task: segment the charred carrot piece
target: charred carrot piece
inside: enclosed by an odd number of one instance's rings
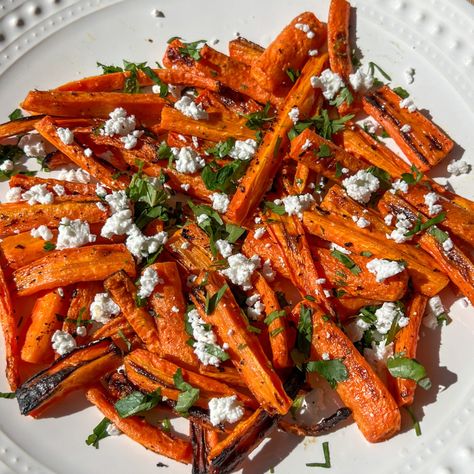
[[[93,339],[97,340],[108,337],[113,339],[114,341],[119,338],[119,331],[121,331],[124,336],[130,339],[135,333],[133,329],[130,325],[127,319],[121,314],[116,317],[112,319],[97,330],[93,335]]]
[[[203,275],[196,281],[196,285],[192,289],[191,298],[202,319],[212,325],[220,341],[226,341],[229,345],[229,354],[233,363],[240,371],[249,389],[264,409],[272,413],[286,414],[291,405],[291,401],[285,392],[280,379],[273,369],[262,348],[256,335],[248,331],[246,323],[242,317],[240,309],[228,287],[212,315],[207,314],[205,309],[206,293],[213,295],[219,291],[226,283],[225,278],[218,273],[210,271],[206,272],[207,276],[206,290],[199,285]]]
[[[264,52],[264,48],[257,44],[246,39],[242,37],[235,38],[237,39],[229,41],[228,47],[230,57],[236,60],[246,64],[250,66],[254,64],[262,54]]]
[[[155,121],[160,119],[161,111],[166,102],[156,94],[133,94],[113,92],[93,92],[59,91],[30,91],[21,105],[23,109],[36,114],[42,114],[63,117],[78,117],[107,118],[110,113],[118,107],[122,107],[142,121]]]
[[[65,317],[69,303],[69,296],[56,289],[47,292],[36,300],[31,316],[31,323],[27,331],[21,353],[21,357],[24,361],[37,364],[51,362],[54,356],[54,354],[51,343],[51,339],[55,331],[61,329],[62,324],[61,317]]]
[[[304,68],[301,75],[289,93],[276,120],[273,130],[266,133],[264,138],[239,185],[231,201],[227,214],[228,219],[240,224],[253,212],[260,202],[269,185],[273,179],[284,156],[288,143],[287,133],[292,128],[293,123],[288,114],[293,107],[298,107],[300,112],[300,119],[307,118],[314,107],[320,93],[320,89],[313,89],[310,82],[310,77],[320,73],[327,61],[327,54],[322,56],[310,58]]]
[[[162,353],[159,336],[153,318],[145,308],[136,306],[136,288],[128,275],[123,271],[118,271],[106,279],[104,283],[104,287],[110,294],[115,302],[119,305],[122,312],[136,333],[142,340],[150,351],[160,354]]]
[[[46,184],[48,191],[53,192],[53,187],[57,185],[62,186],[67,194],[90,195],[96,197],[95,185],[59,180],[51,178],[42,178],[35,176],[30,176],[18,174],[11,177],[9,183],[10,188],[15,187],[20,187],[26,190],[38,184]]]
[[[346,296],[342,296],[342,297],[335,299],[333,303],[337,313],[339,319],[343,321],[350,316],[358,314],[360,309],[366,306],[371,306],[382,305],[385,299],[385,298],[377,300],[358,297]]]
[[[175,262],[162,262],[154,264],[150,267],[156,271],[161,281],[156,286],[150,298],[150,304],[157,315],[155,320],[158,330],[161,348],[161,350],[165,357],[182,365],[195,369],[198,365],[198,361],[192,347],[188,344],[189,336],[185,330],[185,319],[186,303],[183,294],[179,271]]]
[[[6,376],[11,390],[15,391],[20,383],[20,374],[19,370],[20,358],[20,353],[18,345],[17,328],[17,324],[15,312],[12,302],[9,288],[2,268],[0,265],[0,323],[2,330],[5,344],[6,366]]]
[[[401,98],[386,85],[363,97],[363,109],[377,120],[394,140],[410,161],[423,171],[429,170],[447,156],[454,146],[454,142],[431,121],[418,111],[410,112],[405,108],[400,107]],[[402,131],[403,125],[409,125],[410,131]]]
[[[86,247],[66,249],[49,254],[38,260],[17,270],[13,274],[13,279],[18,295],[23,296],[30,295],[40,291],[65,286],[83,281],[103,281],[110,275],[122,269],[131,276],[135,276],[136,271],[134,259],[123,244],[113,244],[111,245],[95,245]]]
[[[319,21],[313,13],[309,12],[304,12],[296,17],[290,24],[285,27],[275,39],[252,65],[251,72],[253,76],[262,87],[273,92],[277,91],[279,88],[291,85],[291,82],[287,74],[288,69],[300,70],[305,64],[309,57],[308,51],[317,49],[322,45],[326,38],[326,28],[324,24]]]
[[[92,223],[103,222],[107,217],[107,212],[99,209],[96,205],[96,201],[88,201],[84,202],[76,201],[64,201],[51,204],[40,204],[30,205],[26,203],[12,203],[0,204],[0,235],[9,235],[19,232],[28,231],[35,227],[42,225],[53,227],[57,227],[64,216],[70,219],[79,219]]]
[[[323,360],[323,354],[328,354],[330,359],[340,359],[347,370],[347,379],[336,384],[336,390],[344,405],[352,410],[353,417],[364,437],[370,442],[379,442],[390,438],[400,430],[401,417],[397,404],[386,387],[377,376],[369,364],[337,325],[327,318],[322,310],[314,304],[310,306],[312,310],[312,329],[311,360]]]
[[[385,242],[371,236],[369,232],[363,233],[364,229],[360,229],[352,222],[345,222],[341,217],[328,214],[320,210],[304,212],[303,223],[308,233],[342,246],[349,241],[353,244],[350,251],[358,253],[365,251],[371,252],[375,258],[382,258],[394,260],[406,260],[407,268],[416,289],[427,296],[433,296],[439,293],[448,283],[447,276],[433,269],[433,262],[428,258],[426,264],[420,262],[419,258],[424,254],[414,247],[416,257],[413,252],[409,253],[406,249],[401,250],[401,245],[385,239]]]
[[[57,133],[57,129],[53,121],[50,117],[46,117],[36,124],[36,130],[47,140],[67,156],[77,165],[88,172],[100,182],[113,189],[125,189],[128,185],[130,181],[129,177],[121,175],[115,179],[114,175],[115,172],[113,168],[100,162],[95,157],[90,157],[85,154],[84,149],[75,142],[66,145],[59,137]]]
[[[333,72],[337,73],[347,81],[349,76],[352,71],[351,52],[349,36],[350,4],[345,0],[331,0],[329,11],[327,30],[328,38],[328,48],[330,67]]]
[[[416,358],[417,347],[418,343],[420,326],[425,310],[428,298],[425,296],[417,294],[412,297],[408,305],[407,312],[409,319],[408,325],[400,329],[395,336],[394,345],[394,353],[397,354],[403,353],[405,357],[413,359]],[[399,406],[410,405],[413,403],[417,383],[413,380],[389,377],[389,385],[392,389],[392,392]]]
[[[142,418],[135,416],[125,418],[121,418],[118,414],[112,402],[109,400],[105,391],[102,387],[97,386],[88,389],[86,393],[87,399],[99,409],[103,415],[113,423],[122,432],[130,438],[143,446],[147,449],[175,460],[189,465],[192,461],[192,447],[190,441],[171,435],[157,427],[149,424]]]

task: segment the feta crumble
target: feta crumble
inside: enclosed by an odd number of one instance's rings
[[[313,145],[312,141],[310,139],[306,139],[303,145],[302,146],[302,151],[305,151]]]
[[[128,232],[128,236],[125,243],[127,248],[133,256],[140,260],[147,257],[152,254],[157,252],[164,243],[166,243],[168,236],[166,231],[162,231],[152,236],[145,236],[136,225],[132,225]]]
[[[159,277],[155,269],[151,268],[152,267],[147,267],[143,272],[139,279],[137,296],[142,299],[148,298],[152,293],[154,289],[157,284],[164,284],[163,280]]]
[[[45,225],[40,225],[39,227],[31,229],[30,234],[32,237],[36,238],[40,238],[46,241],[48,241],[52,240],[53,236],[53,234],[49,228]]]
[[[227,258],[227,260],[229,267],[220,271],[220,273],[228,278],[233,284],[241,286],[243,290],[248,290],[252,288],[251,277],[255,270],[260,267],[260,259],[256,254],[249,259],[242,254],[238,253]]]
[[[123,189],[118,191],[114,191],[110,194],[105,195],[104,198],[109,206],[112,213],[116,213],[122,211],[130,209],[130,201],[125,191]]]
[[[392,214],[388,214],[384,217],[384,221],[387,226],[390,226],[394,217],[394,215]]]
[[[405,108],[411,113],[415,112],[417,109],[416,105],[414,103],[413,99],[409,97],[408,97],[404,99],[403,99],[399,102],[399,106],[402,108]]]
[[[79,169],[68,169],[70,170],[63,169],[59,171],[58,179],[71,182],[78,182],[84,184],[90,183],[91,178],[90,174],[82,169],[78,168]]]
[[[68,128],[63,128],[59,127],[56,131],[59,139],[66,145],[71,145],[74,141],[74,133]]]
[[[230,200],[227,194],[223,193],[213,193],[210,197],[212,202],[212,206],[214,210],[218,211],[220,213],[226,213],[229,205],[230,204]]]
[[[385,302],[380,308],[375,311],[376,320],[374,324],[377,331],[381,334],[387,334],[389,331],[395,318],[399,318],[398,321],[398,326],[402,328],[408,325],[409,321],[408,317],[405,316],[403,312],[395,303],[391,302]]]
[[[407,234],[413,226],[410,220],[406,218],[405,214],[398,214],[397,219],[395,223],[395,228],[390,234],[386,234],[387,239],[393,240],[397,243],[402,243],[407,241],[411,239],[411,236],[404,235]]]
[[[182,114],[195,120],[207,120],[209,116],[207,112],[203,108],[202,104],[196,104],[191,98],[187,96],[183,96],[181,99],[175,102],[174,107],[182,113]]]
[[[247,314],[249,318],[253,320],[257,320],[263,313],[265,309],[265,305],[261,302],[261,294],[255,293],[246,299],[247,310]]]
[[[369,117],[362,122],[362,127],[370,134],[376,134],[378,131],[380,127],[379,123],[375,121],[374,117]]]
[[[113,214],[106,220],[101,230],[101,236],[105,238],[109,239],[115,235],[123,235],[128,233],[134,225],[132,219],[132,213],[130,209],[120,211]]]
[[[49,204],[53,203],[54,199],[53,194],[47,190],[47,184],[38,184],[33,186],[28,190],[21,194],[21,199],[25,201],[30,205],[41,204]]]
[[[370,221],[369,221],[362,216],[359,217],[355,215],[353,217],[352,215],[352,220],[355,222],[358,227],[362,228],[366,228],[370,226]]]
[[[57,196],[62,196],[65,194],[65,190],[64,186],[57,184],[56,183],[53,187],[53,190]]]
[[[454,245],[452,239],[448,237],[442,244],[443,249],[446,253],[447,252],[451,251],[454,247]]]
[[[441,205],[437,203],[440,198],[440,196],[434,192],[432,192],[425,194],[424,201],[425,205],[428,207],[428,212],[429,216],[433,216],[440,213],[443,209]]]
[[[334,73],[329,69],[325,69],[320,76],[312,76],[310,80],[312,88],[318,88],[322,89],[323,96],[328,100],[333,100],[336,95],[339,91],[345,85],[340,75],[336,73]]]
[[[120,313],[120,308],[111,298],[108,293],[97,293],[95,296],[93,301],[90,306],[90,312],[92,320],[102,324],[106,324],[114,316]]]
[[[387,345],[385,340],[381,340],[378,344],[373,340],[371,344],[371,348],[364,348],[363,354],[365,359],[376,369],[383,370],[381,366],[386,366],[387,359],[393,355],[393,350],[394,346],[393,342]]]
[[[78,219],[72,220],[63,216],[58,227],[58,234],[56,246],[56,249],[61,250],[63,249],[79,247],[86,244],[95,242],[97,235],[91,234],[89,224]]]
[[[134,131],[126,135],[121,137],[120,140],[124,145],[124,148],[128,150],[135,148],[138,142],[138,138],[139,138],[144,134],[143,130],[134,130]]]
[[[453,160],[448,164],[447,169],[447,171],[453,175],[455,176],[459,176],[463,174],[467,174],[470,172],[471,166],[464,160]]]
[[[186,147],[178,148],[173,147],[171,150],[175,159],[175,167],[178,172],[186,174],[191,174],[195,173],[201,169],[205,166],[205,161],[194,149],[190,147]]]
[[[86,148],[85,150],[84,148],[84,153],[86,157],[91,157],[93,156],[93,152],[92,149],[88,148]]]
[[[415,70],[413,67],[408,67],[404,72],[404,76],[406,83],[410,85],[411,84],[414,82]]]
[[[113,423],[109,423],[106,428],[106,431],[107,435],[112,436],[118,436],[122,434],[121,430]]]
[[[394,194],[398,191],[402,192],[404,194],[408,192],[408,187],[409,189],[408,183],[401,179],[398,179],[392,183],[392,186],[390,190],[391,193]]]
[[[23,191],[21,187],[13,187],[7,190],[5,197],[5,202],[20,202],[22,199],[22,195]]]
[[[331,242],[330,245],[330,249],[332,250],[336,250],[344,254],[349,255],[351,254],[351,251],[342,246],[339,245]]]
[[[78,326],[75,331],[77,335],[77,336],[84,337],[87,335],[87,328],[84,326]]]
[[[258,240],[266,233],[266,228],[264,227],[258,227],[254,232],[254,238]]]
[[[14,164],[12,160],[6,159],[8,160],[6,160],[0,164],[0,171],[7,172],[12,171],[14,168]]]
[[[64,331],[56,330],[53,335],[51,339],[52,347],[55,352],[61,356],[67,354],[76,348],[77,346],[76,342],[72,335]]]
[[[364,93],[373,87],[374,81],[374,77],[370,74],[363,71],[360,67],[356,72],[349,75],[349,81],[354,91]]]
[[[390,277],[402,272],[405,268],[405,266],[399,262],[390,260],[382,259],[374,259],[366,264],[367,269],[376,276],[376,281],[381,282]]]
[[[258,146],[256,141],[252,139],[247,139],[245,140],[236,140],[232,148],[229,153],[229,156],[234,159],[238,159],[243,161],[247,161],[253,158]]]
[[[412,128],[409,124],[405,124],[400,128],[400,132],[404,133],[408,133],[411,132]]]
[[[288,115],[292,122],[295,124],[299,121],[299,117],[300,113],[299,108],[295,106],[288,112]]]
[[[40,134],[26,134],[20,139],[18,143],[18,147],[21,148],[27,157],[35,157],[42,158],[46,157],[47,153],[45,147],[45,143],[42,138]]]
[[[439,326],[438,319],[439,316],[446,312],[446,311],[440,297],[436,295],[436,296],[430,298],[428,301],[426,314],[422,321],[424,326],[430,329],[435,329]]]
[[[262,266],[261,272],[264,277],[267,281],[272,282],[275,278],[276,274],[272,267],[270,259],[266,259],[268,260],[265,260]]]
[[[303,212],[309,208],[314,202],[314,199],[311,194],[307,193],[308,194],[296,195],[290,195],[282,199],[282,202],[285,208],[285,212],[289,215],[297,215],[301,219],[303,216]]]
[[[318,50],[316,49],[312,49],[308,51],[308,55],[311,57],[318,55]]]
[[[215,243],[218,250],[222,257],[227,258],[231,255],[232,255],[233,250],[233,246],[227,240],[219,239],[215,242]]]
[[[379,180],[372,174],[364,170],[359,170],[357,173],[343,180],[342,184],[346,190],[348,195],[359,203],[366,204],[370,201],[372,194],[378,190],[380,186]]]
[[[183,191],[188,192],[190,188],[190,184],[188,183],[184,183],[186,184],[181,184],[181,186],[180,186]]]
[[[101,135],[110,136],[118,135],[125,136],[131,133],[135,129],[136,125],[136,120],[134,115],[128,116],[126,110],[121,107],[117,108],[109,114],[109,119],[104,123],[104,127],[100,131]]]
[[[234,423],[240,420],[244,414],[244,409],[238,400],[236,395],[231,395],[233,396],[218,398],[211,398],[208,402],[211,425],[216,426],[223,422]]]
[[[295,26],[295,28],[305,33],[308,39],[312,39],[316,36],[315,35],[314,31],[312,31],[309,25],[305,23],[296,23]]]

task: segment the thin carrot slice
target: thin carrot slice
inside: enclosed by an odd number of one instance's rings
[[[85,247],[68,249],[55,252],[17,270],[13,274],[13,279],[19,296],[26,296],[40,291],[64,286],[83,281],[99,281],[104,280],[110,275],[123,269],[127,273],[132,276],[136,275],[135,263],[132,256],[123,244],[113,244],[111,245],[96,245]]]
[[[347,81],[352,69],[351,52],[349,36],[350,4],[345,0],[331,0],[330,4],[327,30],[328,38],[328,48],[330,67],[332,71],[339,74]]]
[[[228,47],[230,57],[236,60],[246,64],[250,66],[254,64],[258,59],[264,51],[264,48],[259,45],[248,40],[242,37],[235,38],[237,39],[229,41]]]
[[[429,170],[447,156],[454,146],[454,142],[431,121],[418,111],[410,112],[405,108],[400,107],[401,98],[386,85],[363,97],[363,109],[377,120],[394,140],[410,161],[423,171]],[[410,127],[410,131],[402,131],[404,124]]]

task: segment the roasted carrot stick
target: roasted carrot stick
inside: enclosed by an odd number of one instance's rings
[[[46,184],[48,191],[53,192],[53,187],[57,185],[62,186],[67,194],[76,195],[75,194],[96,196],[95,185],[91,184],[86,184],[61,180],[50,178],[42,178],[35,176],[29,176],[17,174],[17,175],[11,177],[9,183],[10,188],[15,187],[20,187],[25,190],[29,189],[33,186],[40,184]]]
[[[252,65],[251,72],[253,76],[261,86],[270,91],[274,92],[283,86],[287,86],[291,82],[287,74],[288,69],[299,70],[304,66],[309,57],[309,51],[319,48],[326,38],[326,29],[324,24],[319,21],[313,13],[309,12],[304,12],[294,19],[281,32]]]
[[[328,38],[328,48],[330,67],[332,71],[339,74],[347,81],[350,73],[352,72],[351,51],[349,37],[350,3],[345,0],[331,0],[329,11],[327,30]]]
[[[46,139],[67,156],[77,165],[89,173],[100,182],[113,189],[125,189],[128,185],[130,181],[129,177],[122,175],[115,177],[115,170],[110,166],[103,164],[95,158],[86,155],[83,148],[76,143],[66,144],[60,139],[57,133],[57,129],[53,121],[50,117],[46,117],[36,124],[36,130]]]
[[[20,375],[19,371],[20,355],[18,344],[17,331],[17,323],[14,308],[11,299],[10,291],[3,270],[0,265],[0,323],[2,330],[5,344],[6,364],[6,374],[10,389],[14,391],[20,383]]]
[[[255,63],[264,51],[264,48],[259,45],[248,40],[242,37],[235,38],[237,39],[229,41],[228,47],[230,57],[236,60],[251,66]]]
[[[400,107],[401,98],[386,85],[363,97],[363,109],[377,120],[394,140],[410,161],[423,171],[429,170],[447,156],[454,146],[454,142],[431,121],[418,111],[410,112],[405,108]],[[410,131],[402,131],[403,125],[409,125]]]
[[[54,354],[51,343],[51,338],[56,330],[61,329],[62,323],[62,318],[65,318],[69,304],[69,294],[66,295],[56,288],[55,290],[50,290],[36,300],[31,316],[31,322],[26,334],[24,343],[21,352],[21,357],[24,361],[37,364],[51,362],[54,356]]]
[[[66,249],[49,254],[38,260],[17,270],[13,274],[13,279],[19,296],[26,296],[40,291],[68,285],[82,281],[99,281],[104,280],[110,275],[122,269],[131,276],[135,276],[136,272],[134,259],[123,244],[113,244],[111,245],[95,245],[87,247]]]
[[[264,409],[270,412],[284,414],[289,410],[291,403],[283,388],[281,381],[268,360],[255,334],[248,331],[246,324],[241,315],[240,309],[229,289],[225,290],[224,294],[212,315],[208,315],[205,310],[206,292],[211,295],[215,294],[226,284],[225,278],[216,272],[206,272],[207,276],[206,290],[199,285],[204,275],[199,278],[192,290],[191,298],[202,319],[212,325],[220,341],[226,341],[229,345],[229,354],[234,365],[241,373],[249,389]]]
[[[149,424],[143,419],[137,416],[125,418],[121,418],[116,411],[112,402],[108,400],[105,390],[101,387],[97,386],[87,390],[86,395],[87,399],[99,409],[105,417],[111,421],[118,429],[129,437],[151,451],[161,454],[180,462],[188,464],[192,462],[192,447],[189,441],[169,434],[157,427]]]
[[[137,292],[135,286],[125,271],[118,271],[106,279],[104,283],[104,287],[110,294],[115,302],[119,305],[122,312],[136,333],[142,340],[150,351],[160,354],[162,353],[159,336],[153,318],[144,307],[137,307],[136,300],[136,296]]]
[[[365,359],[353,345],[339,327],[326,317],[324,312],[315,305],[310,305],[313,311],[312,318],[313,330],[312,335],[311,360],[323,360],[323,354],[327,354],[331,360],[340,359],[346,368],[348,375],[347,379],[338,383],[336,389],[345,406],[351,409],[354,419],[362,433],[369,442],[379,442],[391,437],[400,430],[401,417],[397,404],[388,390]]]
[[[107,118],[112,111],[119,107],[124,108],[129,114],[133,114],[142,121],[154,121],[159,120],[162,109],[166,102],[156,94],[133,94],[113,92],[94,92],[56,91],[31,91],[20,106],[24,109],[35,114],[55,115],[62,117],[78,117]]]
[[[118,334],[120,330],[124,336],[130,339],[135,333],[133,329],[130,325],[127,319],[121,314],[112,319],[97,330],[93,335],[93,340],[98,340],[103,338],[110,337],[114,339],[114,341],[119,337]]]
[[[266,133],[263,141],[240,183],[231,201],[227,214],[228,219],[241,224],[254,210],[261,200],[278,169],[288,143],[287,133],[294,124],[288,114],[293,107],[298,107],[300,112],[300,119],[306,118],[313,108],[319,94],[319,89],[313,89],[310,82],[310,77],[320,73],[327,61],[327,54],[322,56],[310,58],[303,70],[301,75],[289,93],[275,123],[273,130]]]
[[[184,366],[196,369],[198,365],[198,360],[191,347],[188,343],[189,337],[185,330],[185,319],[186,303],[184,299],[178,267],[175,262],[162,262],[154,264],[150,267],[156,271],[161,281],[156,286],[150,298],[150,305],[157,315],[155,319],[158,330],[162,354],[167,358]]]
[[[101,210],[96,206],[96,202],[91,200],[83,202],[77,201],[66,201],[50,204],[40,204],[30,205],[26,203],[12,203],[0,204],[0,235],[10,235],[19,232],[28,231],[35,227],[42,225],[53,227],[57,227],[64,216],[70,219],[79,219],[91,223],[103,222],[107,217],[107,212]]]

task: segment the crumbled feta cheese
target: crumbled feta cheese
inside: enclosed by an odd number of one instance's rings
[[[256,293],[246,299],[247,310],[247,314],[250,319],[257,320],[263,313],[265,309],[265,305],[262,303],[260,294]]]
[[[63,288],[62,287],[58,287],[60,288],[57,288],[57,292],[60,297],[63,298],[64,298],[65,293],[64,292]]]
[[[222,257],[227,258],[231,255],[232,255],[233,250],[233,246],[227,240],[219,239],[215,242],[215,243],[218,250]]]
[[[362,127],[370,134],[376,134],[381,126],[375,120],[373,117],[369,117],[362,122]]]
[[[201,214],[197,216],[196,220],[199,225],[203,223],[208,220],[209,220],[209,216],[205,214]]]
[[[310,80],[312,88],[321,88],[324,97],[328,100],[333,100],[336,95],[339,91],[345,85],[340,75],[331,71],[330,69],[325,69],[320,76],[312,76]]]
[[[386,366],[387,359],[393,355],[393,342],[387,345],[385,340],[381,340],[378,344],[373,340],[371,344],[372,348],[364,348],[364,352],[363,354],[366,359],[373,367],[377,368],[381,366]]]
[[[446,312],[446,311],[440,297],[437,295],[433,297],[431,297],[428,301],[427,310],[428,314],[431,314],[434,318],[436,322],[435,328],[438,325],[437,318]]]
[[[174,107],[182,113],[182,114],[195,120],[207,120],[209,116],[207,112],[203,108],[202,104],[196,104],[191,98],[187,96],[183,96],[181,99],[174,103]]]
[[[162,231],[152,236],[145,236],[135,224],[127,232],[128,236],[125,243],[131,254],[139,260],[157,252],[164,243],[166,243],[168,236],[166,231]]]
[[[76,332],[77,336],[84,337],[87,335],[87,328],[84,326],[79,326],[76,328]]]
[[[441,205],[437,203],[440,198],[440,196],[434,192],[430,192],[430,193],[425,194],[424,199],[425,204],[428,208],[428,212],[429,216],[433,216],[440,213],[443,209]]]
[[[64,186],[57,184],[56,183],[53,187],[53,190],[57,196],[62,196],[65,194],[65,190]]]
[[[327,280],[325,279],[327,278],[320,278],[316,279],[316,284],[320,285],[325,284]]]
[[[297,215],[301,219],[304,211],[308,209],[314,202],[314,199],[311,194],[307,193],[308,194],[296,195],[290,195],[282,199],[285,208],[285,212],[289,215]]]
[[[186,192],[188,192],[190,188],[190,184],[188,183],[184,183],[186,184],[181,184],[180,188],[181,186],[181,190],[182,189]]]
[[[197,310],[193,309],[187,313],[187,318],[193,332],[193,337],[195,341],[193,346],[194,348],[194,352],[200,361],[205,365],[210,365],[219,366],[220,362],[220,359],[214,355],[210,354],[207,349],[209,346],[214,346],[219,349],[223,350],[217,343],[217,339],[212,329],[209,329],[205,322],[201,318]]]
[[[258,216],[254,218],[254,220],[255,224],[259,224],[262,223],[262,218]]]
[[[113,423],[109,423],[106,428],[106,432],[108,436],[118,436],[122,434],[121,430]]]
[[[95,242],[97,235],[91,234],[89,224],[88,222],[84,222],[79,219],[71,220],[63,216],[58,227],[58,234],[56,246],[56,249],[61,250],[63,249],[79,247],[86,244]]]
[[[354,321],[350,323],[344,327],[344,330],[347,335],[352,342],[357,342],[361,340],[365,331],[364,329],[360,327],[361,326],[356,323],[360,320]]]
[[[242,254],[238,253],[227,258],[229,267],[220,271],[220,273],[230,279],[233,284],[241,286],[243,290],[248,290],[252,288],[251,277],[255,270],[260,267],[260,259],[256,254],[249,259]]]
[[[254,232],[254,238],[258,240],[266,233],[266,228],[264,227],[258,227]]]
[[[187,287],[192,287],[194,283],[197,278],[197,276],[192,274],[188,276],[187,279],[186,283]]]
[[[14,164],[12,160],[6,159],[8,160],[6,160],[0,164],[0,171],[7,172],[12,171],[14,168]]]
[[[210,421],[213,426],[216,426],[223,422],[234,423],[240,420],[244,414],[244,409],[238,400],[236,395],[231,395],[233,396],[218,398],[214,398],[210,399],[208,404],[209,408]]]
[[[417,109],[416,105],[414,103],[413,99],[409,97],[406,98],[401,100],[399,104],[399,105],[401,108],[405,108],[411,113],[415,112]]]
[[[121,107],[117,108],[109,114],[109,119],[104,123],[104,127],[100,131],[101,135],[110,136],[118,135],[125,136],[132,132],[135,128],[136,124],[136,120],[134,115],[128,116],[126,110]]]
[[[42,138],[40,134],[26,134],[20,139],[18,143],[18,147],[21,148],[27,157],[33,157],[42,158],[46,157],[47,153],[45,147],[45,143]]]
[[[180,248],[184,250],[185,250],[189,249],[190,245],[190,243],[188,242],[184,242],[182,243]]]
[[[40,225],[39,227],[31,229],[30,233],[32,237],[36,238],[40,238],[46,241],[48,241],[52,240],[53,236],[53,234],[49,228],[45,225]]]
[[[232,148],[229,153],[229,156],[234,159],[238,159],[243,161],[247,161],[253,158],[258,146],[256,141],[252,139],[247,139],[245,140],[236,140]]]
[[[115,235],[123,235],[128,233],[134,225],[132,219],[132,213],[130,209],[120,211],[113,214],[106,220],[101,230],[101,236],[108,239]]]
[[[107,195],[107,191],[106,190],[103,186],[98,183],[96,185],[96,194],[99,198],[103,199]]]
[[[205,161],[192,147],[173,148],[171,150],[174,156],[175,160],[175,166],[176,170],[180,173],[191,174],[195,173],[201,169],[205,166]]]
[[[370,221],[361,216],[359,217],[355,215],[353,217],[352,215],[352,220],[355,222],[358,227],[363,228],[370,226]]]
[[[387,226],[390,226],[392,222],[394,216],[393,215],[393,214],[388,213],[390,214],[388,214],[384,217],[384,221]]]
[[[53,350],[58,354],[62,356],[74,350],[77,346],[76,342],[72,335],[64,331],[56,330],[53,335],[51,339],[52,345]]]
[[[302,146],[302,151],[305,151],[313,145],[313,144],[310,139],[306,139],[303,145]]]
[[[67,170],[63,169],[59,172],[58,179],[71,182],[78,182],[84,184],[86,184],[90,182],[91,177],[89,173],[79,168],[77,169],[73,169]]]
[[[374,324],[375,327],[380,334],[387,334],[389,331],[395,318],[399,318],[398,321],[398,325],[400,328],[404,327],[409,324],[409,319],[405,316],[403,312],[395,303],[391,302],[385,302],[380,308],[375,311],[376,320]]]
[[[336,250],[344,254],[349,255],[351,254],[351,251],[342,246],[339,245],[335,243],[330,243],[330,249],[332,250]]]
[[[376,276],[376,281],[381,282],[390,277],[402,272],[406,268],[401,262],[384,259],[374,259],[366,264],[367,269]]]
[[[330,290],[326,289],[323,289],[323,292],[326,297],[329,298],[333,296]]]
[[[370,201],[372,194],[379,189],[380,183],[378,179],[372,174],[364,170],[359,170],[357,173],[343,180],[342,184],[346,190],[348,195],[359,203],[366,204]]]
[[[300,113],[299,108],[295,106],[288,112],[288,115],[292,122],[295,124],[299,121],[299,117]]]
[[[112,213],[116,213],[122,211],[130,209],[130,201],[125,191],[123,189],[118,191],[114,191],[110,194],[106,195],[104,198],[110,208]]]
[[[311,30],[310,26],[308,24],[302,23],[296,23],[295,26],[295,28],[305,33],[308,39],[313,39],[315,36],[315,32]]]
[[[134,131],[125,136],[120,137],[120,141],[124,144],[124,148],[128,150],[135,148],[138,142],[138,138],[142,136],[144,132],[141,130],[134,130]]]
[[[5,202],[20,202],[22,199],[22,195],[23,191],[21,187],[13,187],[7,190],[5,197]]]
[[[179,313],[180,311],[178,307],[176,306],[172,306],[171,311],[175,313]]]
[[[394,194],[398,191],[402,192],[404,194],[408,192],[408,187],[409,189],[408,183],[403,180],[399,179],[398,179],[392,183],[392,186],[390,190],[391,193]]]
[[[454,245],[452,239],[448,237],[442,244],[443,249],[446,253],[447,252],[451,251],[454,247]]]
[[[408,67],[404,72],[404,77],[407,84],[411,84],[414,82],[415,70],[413,67]]]
[[[120,308],[111,298],[108,293],[97,293],[95,296],[93,301],[90,306],[90,312],[92,320],[102,324],[106,324],[112,317],[120,313]]]
[[[402,243],[407,241],[411,239],[411,236],[404,235],[407,234],[413,226],[412,223],[404,214],[401,213],[397,215],[397,219],[395,223],[395,228],[390,234],[386,234],[387,239],[393,240],[397,243]]]
[[[328,353],[326,352],[322,353],[321,356],[322,360],[330,360],[330,357]]]
[[[54,199],[53,194],[47,190],[47,184],[38,184],[33,186],[28,190],[24,192],[21,196],[22,200],[27,201],[29,205],[42,204],[49,204],[53,203]]]
[[[405,133],[409,133],[412,129],[410,125],[409,124],[405,124],[400,128],[400,132]]]
[[[264,277],[267,281],[272,282],[275,278],[276,274],[271,265],[271,263],[270,259],[266,259],[268,260],[265,260],[262,266],[261,272]]]
[[[157,284],[164,284],[163,280],[159,277],[155,269],[151,268],[152,267],[147,267],[143,272],[140,277],[138,285],[139,289],[137,293],[137,296],[142,299],[148,298],[152,293],[154,289]]]
[[[311,57],[316,56],[318,54],[318,50],[316,49],[312,49],[308,51],[308,55]]]
[[[85,150],[84,148],[84,153],[86,157],[91,157],[93,156],[93,152],[92,149],[88,148],[86,148]]]
[[[470,172],[471,166],[464,160],[453,160],[448,164],[447,169],[447,171],[452,174],[452,175],[457,176],[464,174],[468,174]]]
[[[73,143],[74,139],[74,134],[69,128],[65,128],[59,127],[56,131],[59,139],[66,145],[69,145]]]
[[[227,212],[228,207],[230,203],[230,200],[227,194],[223,193],[214,193],[211,195],[212,205],[213,209],[221,213],[223,213]]]
[[[374,79],[373,75],[363,72],[361,67],[356,72],[349,75],[349,81],[354,91],[364,93],[373,87]]]

